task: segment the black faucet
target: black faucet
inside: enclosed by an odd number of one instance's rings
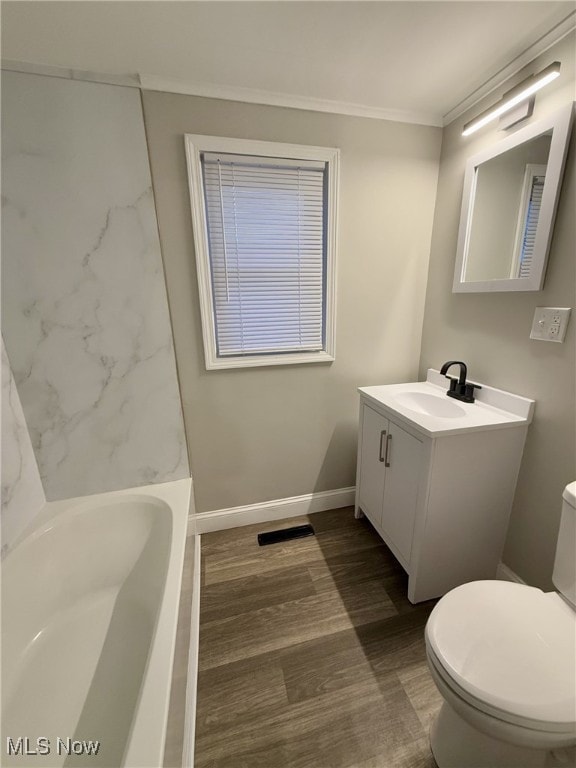
[[[470,383],[466,383],[467,367],[465,363],[461,361],[448,361],[442,365],[440,373],[446,376],[450,381],[450,387],[446,394],[450,397],[466,402],[470,403],[474,402],[474,389],[481,389],[480,385]],[[448,370],[453,365],[460,365],[460,373],[458,379],[446,375]]]

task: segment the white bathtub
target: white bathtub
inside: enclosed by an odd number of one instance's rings
[[[191,480],[174,482],[48,504],[24,539],[5,557],[2,567],[2,766],[73,766],[155,768],[162,766],[187,524],[191,498]]]

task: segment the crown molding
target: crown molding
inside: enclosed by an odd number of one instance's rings
[[[63,67],[59,66],[5,59],[1,59],[0,68],[4,71],[8,71],[52,77],[130,87],[141,88],[138,74],[123,74],[107,73]]]
[[[139,88],[143,90],[155,91],[250,103],[376,119],[438,127],[443,126],[440,114],[388,109],[326,99],[321,99],[240,87],[201,83],[144,74],[118,74],[90,71],[36,63],[2,59],[1,70],[68,79]]]
[[[492,93],[505,84],[507,80],[515,75],[539,56],[543,54],[554,45],[559,42],[576,28],[576,11],[571,13],[551,30],[530,46],[518,56],[443,116],[442,125],[447,126]]]
[[[246,88],[193,82],[170,78],[166,78],[140,73],[140,80],[142,90],[158,91],[257,104],[369,118],[439,127],[443,126],[440,114],[408,111],[374,107],[353,103]]]

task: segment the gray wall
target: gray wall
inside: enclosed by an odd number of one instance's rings
[[[418,365],[427,267],[438,167],[441,131],[436,128],[145,91],[143,103],[177,359],[198,512],[352,486],[355,480],[358,386],[415,379]],[[209,372],[205,371],[183,134],[193,133],[337,147],[341,148],[341,181],[338,271],[336,362],[332,363]]]
[[[452,294],[452,286],[465,164],[467,158],[505,135],[490,127],[469,138],[461,137],[462,125],[497,100],[500,95],[528,75],[539,71],[556,59],[562,62],[562,76],[537,96],[533,121],[574,100],[575,41],[572,33],[498,91],[447,127],[444,132],[426,299],[420,373],[449,359],[461,359],[468,363],[471,378],[533,398],[537,401],[534,423],[530,427],[513,508],[503,561],[530,584],[550,590],[563,487],[576,478],[575,453],[575,359],[576,317],[572,317],[564,345],[529,340],[535,306],[576,307],[575,216],[576,204],[575,143],[573,138],[569,153],[544,288],[542,292],[478,294]]]

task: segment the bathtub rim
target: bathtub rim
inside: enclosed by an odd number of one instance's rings
[[[87,512],[112,506],[120,501],[119,495],[120,491],[116,491],[54,502],[47,502],[35,519],[22,533],[6,553],[2,561],[3,566],[9,564],[12,557],[49,532],[55,530]],[[142,502],[153,506],[159,509],[172,510],[171,505],[158,494],[154,496],[144,493],[128,493],[122,492],[121,500],[126,503],[137,503]],[[102,497],[111,497],[104,501]]]
[[[27,542],[40,537],[52,527],[64,523],[72,517],[104,507],[119,501],[133,502],[160,502],[169,507],[172,514],[172,534],[165,586],[153,639],[123,762],[122,768],[157,768],[163,764],[173,668],[184,557],[189,517],[193,512],[192,478],[185,479],[48,502],[12,545],[3,559],[3,567],[18,550],[22,551]]]

